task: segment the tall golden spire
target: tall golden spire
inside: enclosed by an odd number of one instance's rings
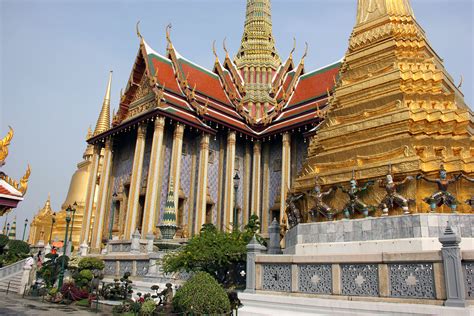
[[[275,47],[275,43],[272,32],[271,7],[270,0],[247,0],[246,19],[240,48],[235,59],[236,66],[240,69],[246,67],[269,67],[275,70],[281,65],[281,61],[278,55]]]
[[[95,136],[102,133],[106,131],[110,128],[110,99],[111,91],[112,75],[113,71],[110,71],[107,87],[102,107],[93,135]]]
[[[83,153],[83,158],[87,160],[87,159],[93,155],[93,147],[91,144],[87,144],[84,154]],[[91,128],[89,125],[88,130],[86,137],[86,141],[93,137],[93,133]]]
[[[272,32],[271,7],[270,0],[247,0],[246,17],[241,45],[235,59],[235,63],[244,80],[245,95],[242,101],[257,124],[267,114],[267,110],[276,104],[274,97],[270,95],[273,76],[277,70],[281,65],[281,61],[275,47],[275,43]]]
[[[356,26],[365,23],[372,21],[384,16],[414,16],[409,0],[358,0],[357,21]]]

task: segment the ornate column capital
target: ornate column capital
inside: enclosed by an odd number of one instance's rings
[[[205,133],[203,133],[201,137],[200,146],[201,150],[205,149],[209,149],[209,134]]]
[[[110,137],[106,139],[105,144],[105,149],[107,150],[111,150],[113,146],[113,139]]]
[[[137,130],[137,138],[145,138],[146,134],[146,130],[147,126],[145,123],[140,123]]]
[[[236,143],[236,132],[234,131],[229,131],[228,134],[227,140],[228,144],[230,144],[231,145]]]
[[[177,123],[174,130],[174,138],[182,138],[182,137],[184,133],[184,126],[182,124],[178,123]]]
[[[162,116],[158,116],[155,118],[154,125],[155,131],[160,129],[164,129],[165,123],[165,118]]]
[[[283,132],[282,141],[283,145],[290,145],[291,140],[291,136],[290,136],[289,132],[285,132],[284,134]]]
[[[261,153],[261,143],[260,141],[256,141],[255,143],[254,141],[254,144],[253,148],[254,154]]]

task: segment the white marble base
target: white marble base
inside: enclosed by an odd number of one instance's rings
[[[401,252],[399,251],[408,252],[437,251],[441,250],[441,245],[437,238],[407,238],[405,239],[379,240],[371,241],[340,242],[336,243],[321,243],[299,244],[292,249],[287,249],[286,253],[292,253],[298,255],[319,255],[342,254],[367,254],[392,253]],[[474,250],[474,238],[463,238],[460,245],[462,251]]]
[[[474,315],[474,307],[460,308],[421,304],[393,303],[374,301],[354,301],[346,299],[334,299],[314,298],[291,296],[287,294],[279,295],[239,293],[239,298],[244,306],[239,310],[239,315],[246,316],[293,316],[326,315],[416,315],[452,315],[461,316]]]

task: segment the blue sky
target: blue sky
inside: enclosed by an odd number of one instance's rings
[[[69,185],[70,178],[82,156],[85,146],[84,139],[89,125],[95,126],[105,90],[108,71],[114,70],[112,107],[117,108],[120,89],[126,85],[139,45],[135,30],[136,21],[141,20],[141,33],[155,50],[164,54],[166,45],[164,26],[172,22],[172,40],[177,50],[188,59],[209,68],[213,66],[212,41],[217,40],[221,61],[224,56],[220,44],[226,36],[229,51],[236,52],[240,42],[245,14],[245,0],[237,0],[70,1],[44,1],[0,0],[0,132],[3,137],[10,125],[16,130],[4,172],[19,180],[29,162],[32,168],[29,191],[18,209],[12,213],[17,215],[20,239],[25,217],[31,218],[44,203],[50,191],[53,209],[58,211],[65,198]],[[307,70],[315,69],[339,59],[344,55],[355,20],[357,0],[273,0],[273,24],[277,48],[282,58],[286,58],[293,44],[292,37],[297,39],[297,58],[302,55],[305,40],[309,43],[309,55],[305,63]],[[426,32],[432,46],[444,60],[446,67],[456,82],[464,75],[463,91],[467,103],[472,106],[474,86],[473,55],[473,0],[411,0],[418,21]],[[5,218],[0,218],[1,228]]]

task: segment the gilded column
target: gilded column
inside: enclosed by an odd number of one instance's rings
[[[174,130],[173,139],[173,143],[171,160],[170,171],[170,181],[172,178],[174,187],[173,189],[175,202],[176,218],[179,219],[182,214],[178,214],[178,207],[179,193],[180,183],[181,161],[182,151],[184,130],[184,126],[178,123],[177,123]]]
[[[96,189],[97,177],[98,169],[99,165],[100,153],[101,148],[96,144],[93,149],[93,154],[92,156],[88,184],[86,194],[85,206],[83,218],[85,218],[84,225],[82,226],[81,237],[81,242],[82,254],[87,254],[91,221],[92,214],[94,206],[94,202]]]
[[[270,148],[268,143],[265,143],[263,150],[263,184],[262,207],[262,216],[261,221],[262,233],[268,233],[269,215],[269,190],[270,178],[269,174],[270,168],[269,166],[270,162]]]
[[[243,221],[244,225],[248,224],[249,216],[249,212],[250,206],[249,204],[250,200],[251,174],[251,150],[248,144],[246,144],[245,149],[244,164],[243,187]]]
[[[282,143],[282,161],[281,176],[280,211],[280,223],[281,225],[285,217],[286,201],[287,196],[287,192],[290,187],[291,183],[291,137],[288,132],[283,134]]]
[[[227,146],[225,183],[224,190],[224,210],[223,229],[225,230],[230,229],[230,223],[232,219],[232,215],[234,203],[234,194],[233,181],[235,165],[236,141],[236,133],[233,131],[229,131],[227,139]]]
[[[223,229],[224,224],[223,220],[224,212],[223,213],[224,208],[223,206],[225,201],[224,192],[225,175],[225,163],[224,158],[225,154],[224,141],[224,137],[219,137],[219,167],[218,176],[219,174],[218,185],[217,218],[217,226],[219,229]]]
[[[260,141],[255,141],[253,148],[253,156],[252,179],[252,187],[253,185],[252,194],[252,211],[251,209],[252,214],[257,214],[260,218],[260,214],[261,180],[261,145]]]
[[[125,238],[131,239],[137,225],[137,219],[139,204],[139,199],[141,183],[143,165],[143,161],[145,148],[146,128],[146,124],[140,124],[137,130],[137,137],[134,155],[133,165],[131,178],[127,211]]]
[[[206,218],[207,187],[208,173],[209,147],[209,134],[203,134],[201,138],[200,147],[199,165],[198,172],[198,180],[196,202],[196,216],[195,227],[194,231],[198,233],[205,222]]]
[[[105,143],[104,155],[103,160],[102,171],[100,179],[98,194],[98,198],[96,207],[95,212],[93,229],[91,243],[91,247],[93,251],[98,251],[100,250],[103,231],[103,227],[106,210],[109,185],[110,181],[111,174],[112,160],[112,139],[108,138]]]
[[[155,218],[157,213],[158,199],[160,194],[159,187],[160,180],[159,176],[162,157],[163,140],[165,121],[164,117],[156,117],[154,124],[154,129],[148,175],[146,197],[144,208],[144,213],[142,227],[143,232],[141,236],[147,236],[147,238],[152,238],[154,229]]]

